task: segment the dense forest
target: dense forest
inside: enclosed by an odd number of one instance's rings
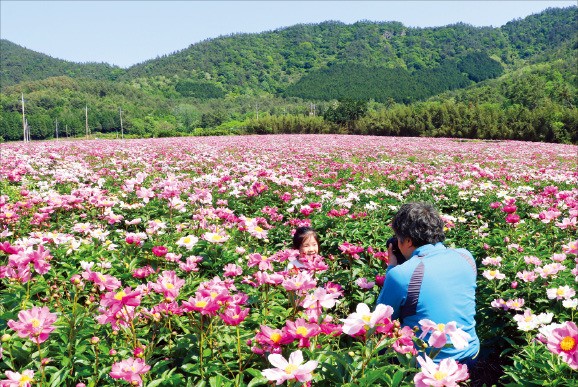
[[[434,136],[578,143],[578,132],[576,55],[578,50],[577,7],[549,9],[522,19],[513,20],[500,27],[474,27],[463,23],[433,28],[411,28],[397,22],[377,22],[361,21],[350,25],[333,21],[316,24],[303,24],[256,34],[234,34],[200,42],[178,52],[141,63],[126,69],[102,63],[72,63],[29,50],[6,40],[0,40],[0,135],[3,140],[22,140],[22,96],[32,139],[83,136],[89,130],[93,136],[115,137],[120,135],[121,121],[124,135],[133,137],[259,133],[345,133],[411,136]]]

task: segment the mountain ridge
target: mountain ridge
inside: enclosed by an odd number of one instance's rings
[[[578,7],[563,8],[551,8],[523,19],[515,19],[500,27],[476,27],[463,23],[427,28],[406,27],[402,23],[362,21],[350,24],[333,21],[311,24],[300,24],[259,33],[238,33],[204,40],[174,53],[151,59],[126,69],[102,63],[76,64],[26,49],[6,40],[0,40],[0,108],[4,118],[0,123],[4,139],[17,139],[22,120],[20,103],[21,93],[27,100],[27,110],[37,138],[50,138],[54,121],[76,128],[72,133],[81,134],[84,118],[79,106],[93,106],[90,127],[102,133],[118,131],[120,123],[115,115],[122,106],[127,132],[136,135],[155,135],[163,131],[170,133],[198,133],[197,129],[246,128],[253,124],[253,118],[282,115],[327,117],[341,100],[368,100],[368,113],[399,104],[413,106],[430,100],[436,103],[442,98],[473,104],[493,104],[499,106],[500,114],[509,114],[511,106],[532,109],[553,105],[558,114],[548,118],[546,132],[562,126],[562,135],[542,134],[535,127],[536,139],[558,138],[566,141],[573,136],[573,115],[567,111],[578,104],[576,76],[573,66],[578,45],[575,27]],[[444,131],[427,129],[422,133],[469,133],[442,124]],[[351,130],[351,121],[344,129],[332,128],[335,124],[325,120],[323,130]],[[301,126],[290,130],[321,130],[317,121],[312,129]],[[529,116],[534,126],[541,125],[539,117]]]

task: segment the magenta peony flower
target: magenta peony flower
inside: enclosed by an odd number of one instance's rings
[[[290,343],[294,341],[294,337],[288,332],[287,327],[283,327],[282,329],[274,329],[269,327],[265,325],[260,325],[261,331],[256,334],[255,339],[260,345],[268,347],[275,348]]]
[[[168,248],[164,246],[154,246],[152,249],[152,253],[156,256],[158,257],[162,257],[166,255],[168,252]]]
[[[518,223],[520,220],[520,216],[515,213],[511,213],[507,215],[505,219],[507,223],[514,224]]]
[[[249,313],[250,309],[246,308],[242,308],[237,305],[230,305],[220,316],[223,321],[226,325],[236,326],[243,322]]]
[[[29,339],[38,344],[46,341],[49,335],[55,328],[52,324],[56,321],[57,317],[56,313],[51,313],[47,307],[33,307],[32,309],[20,311],[18,314],[19,321],[9,320],[8,325],[11,329],[15,330],[21,339],[28,337]]]
[[[517,208],[514,204],[506,204],[502,209],[503,212],[510,214],[512,214],[516,212]]]
[[[135,307],[140,305],[142,294],[140,291],[136,290],[133,291],[131,287],[127,287],[117,292],[108,292],[101,298],[100,305],[108,309],[113,313],[120,311],[125,306],[130,306]]]
[[[171,301],[177,298],[181,287],[185,284],[185,280],[177,277],[175,271],[163,271],[155,283],[151,283],[152,290],[158,293],[163,295],[167,300]]]

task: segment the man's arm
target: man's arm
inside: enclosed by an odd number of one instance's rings
[[[398,270],[389,269],[382,289],[377,300],[377,304],[383,304],[391,306],[394,311],[391,319],[395,319],[399,318],[400,310],[402,303],[404,303],[407,295],[407,291],[406,286],[401,285],[399,275],[397,275]]]

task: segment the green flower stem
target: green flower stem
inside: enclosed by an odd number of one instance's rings
[[[204,317],[201,313],[200,320],[199,343],[199,352],[200,368],[201,380],[203,380],[203,348],[204,342],[203,321],[203,317]]]
[[[37,342],[37,345],[40,362],[41,375],[41,381],[40,386],[45,386],[43,385],[47,382],[46,381],[44,366],[42,363],[42,360],[41,347],[39,342]]]
[[[75,346],[76,336],[76,308],[78,300],[78,291],[75,291],[74,298],[72,306],[72,310],[70,319],[68,320],[69,324],[69,328],[68,351],[68,357],[71,363],[71,368],[70,373],[71,377],[74,373],[74,365],[75,363],[73,359],[73,347]]]
[[[241,349],[240,330],[239,325],[236,326],[237,346],[238,361],[239,373],[243,372],[242,371],[242,362]]]
[[[136,330],[134,325],[134,321],[132,318],[130,321],[130,327],[133,345],[133,349],[136,348],[137,348],[137,339]],[[129,313],[127,308],[125,304],[124,306],[124,309],[126,313],[127,318],[129,317]]]
[[[96,376],[95,385],[98,385],[98,381],[99,377],[98,378],[99,372],[98,373],[99,361],[99,356],[98,345],[94,343],[93,348],[95,357],[95,361],[93,369],[94,375]]]

